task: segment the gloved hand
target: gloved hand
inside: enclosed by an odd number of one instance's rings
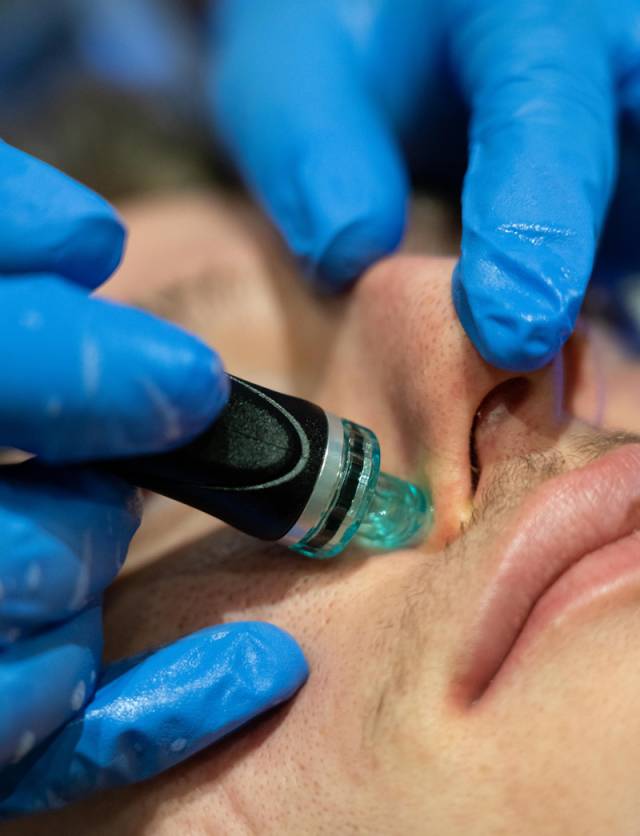
[[[220,0],[211,4],[210,100],[220,133],[247,182],[265,205],[292,249],[325,286],[343,287],[375,260],[395,249],[403,232],[408,190],[407,159],[435,174],[447,172],[465,129],[465,108],[470,112],[468,165],[464,187],[462,252],[453,280],[454,303],[466,331],[486,360],[505,369],[531,370],[549,361],[572,331],[589,277],[615,174],[617,108],[640,112],[640,0],[341,0]]]
[[[308,669],[300,651],[289,636],[266,624],[231,624],[204,630],[157,651],[101,669],[103,591],[119,571],[141,513],[135,492],[119,480],[75,465],[64,469],[50,465],[164,449],[196,435],[226,403],[227,385],[219,360],[204,344],[177,328],[140,311],[89,297],[86,292],[110,275],[120,257],[125,232],[107,203],[55,170],[6,145],[0,143],[0,444],[37,453],[40,459],[0,468],[0,814],[34,811],[65,803],[99,789],[143,779],[175,764],[290,695],[302,684]]]

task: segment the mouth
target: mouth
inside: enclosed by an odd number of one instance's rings
[[[537,636],[571,612],[589,605],[595,600],[633,586],[640,590],[640,444],[630,444],[618,448],[584,467],[553,478],[539,486],[526,502],[498,548],[499,558],[489,581],[486,585],[466,643],[465,656],[455,689],[466,704],[483,700],[523,662],[526,649]]]

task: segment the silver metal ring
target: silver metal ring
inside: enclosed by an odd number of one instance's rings
[[[334,493],[337,483],[340,479],[345,435],[342,419],[330,413],[325,413],[328,425],[327,434],[327,443],[323,460],[317,479],[311,494],[299,518],[289,531],[281,538],[280,542],[289,545],[299,542],[304,536],[316,526],[324,513]]]

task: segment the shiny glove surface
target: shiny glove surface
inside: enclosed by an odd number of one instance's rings
[[[227,402],[227,380],[217,356],[196,338],[146,313],[88,296],[87,292],[110,274],[120,259],[125,233],[113,210],[102,199],[55,170],[4,144],[0,148],[0,445],[36,453],[39,459],[0,467],[0,816],[33,811],[63,804],[96,790],[147,778],[180,761],[288,696],[304,681],[308,668],[292,638],[267,624],[234,624],[207,629],[149,654],[102,669],[102,594],[122,565],[141,513],[136,492],[123,482],[81,466],[82,460],[162,450],[188,440],[204,428]]]
[[[640,113],[640,2],[634,0],[357,0],[222,0],[211,5],[210,100],[222,137],[248,184],[263,202],[292,248],[324,286],[343,287],[375,260],[396,247],[402,235],[407,204],[409,163],[434,177],[452,173],[468,138],[468,161],[464,183],[462,251],[453,279],[454,303],[467,332],[486,361],[511,370],[531,370],[549,361],[572,331],[592,269],[595,251],[616,174],[616,120],[619,112]]]

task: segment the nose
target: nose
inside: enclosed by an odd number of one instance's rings
[[[477,412],[474,424],[472,444],[480,476],[478,483],[478,494],[482,493],[483,486],[491,482],[491,475],[503,462],[516,458],[522,459],[533,454],[545,454],[552,451],[561,452],[564,436],[570,428],[571,420],[565,410],[565,372],[563,359],[560,354],[551,365],[536,373],[512,378],[494,388],[485,398]]]
[[[434,501],[435,525],[428,544],[435,549],[456,537],[472,512],[474,492],[471,450],[471,435],[476,413],[487,396],[514,376],[489,366],[478,354],[459,324],[451,299],[452,259],[398,255],[377,264],[358,283],[349,306],[347,338],[337,349],[351,358],[348,367],[362,369],[362,375],[342,382],[346,392],[342,402],[349,403],[353,418],[373,427],[380,439],[384,469],[428,485]],[[553,410],[553,379],[547,370],[519,378],[522,382],[547,393],[534,418],[547,423]],[[499,450],[500,432],[496,426],[492,449]],[[486,447],[485,460],[491,455]]]

